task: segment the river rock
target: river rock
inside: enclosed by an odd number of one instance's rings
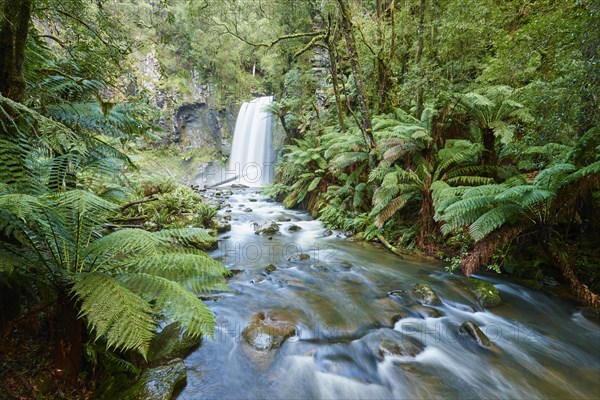
[[[283,216],[281,216],[277,218],[277,221],[280,222],[290,222],[291,220],[291,218]]]
[[[270,235],[277,233],[279,230],[279,225],[274,221],[270,221],[272,222],[266,222],[261,224],[254,222],[253,226],[255,233],[255,234]]]
[[[243,210],[245,212],[250,212],[254,211],[250,208],[248,207]]]
[[[300,226],[293,224],[291,225],[286,229],[291,232],[295,232],[301,230],[302,228]]]
[[[394,356],[414,357],[424,350],[424,345],[416,339],[406,336],[401,340],[388,337],[384,337],[379,344],[377,355],[378,359],[382,362],[385,357]]]
[[[249,324],[247,324],[242,333],[243,338],[247,344],[256,350],[263,351],[267,351],[279,348],[283,343],[288,338],[296,335],[296,321],[292,314],[282,311],[271,311],[267,312],[260,312],[253,315]]]
[[[441,301],[437,295],[433,290],[428,284],[419,283],[414,285],[413,289],[416,296],[421,303],[425,305],[442,305]]]
[[[148,358],[152,363],[154,365],[177,358],[184,357],[201,344],[201,337],[194,338],[184,334],[180,327],[179,323],[173,323],[168,325],[160,332],[155,336],[150,345]]]
[[[257,199],[253,198],[250,198],[249,201],[252,202],[257,202]]]
[[[501,298],[498,289],[492,284],[486,281],[481,280],[472,278],[469,278],[465,280],[467,287],[470,292],[478,301],[482,307],[487,307],[496,306],[502,303]]]
[[[310,257],[308,254],[304,253],[299,253],[301,254],[296,254],[289,257],[288,260],[289,261],[294,261],[292,262],[308,260]]]
[[[432,307],[425,306],[421,305],[414,305],[410,307],[414,312],[422,318],[440,318],[442,315],[438,310]]]
[[[466,321],[459,327],[459,332],[462,334],[466,334],[476,341],[480,346],[488,348],[491,347],[491,343],[489,339],[473,321]]]
[[[266,273],[270,274],[271,273],[277,270],[277,267],[272,264],[268,264],[265,269]]]
[[[123,392],[118,394],[120,399],[133,400],[170,400],[179,388],[185,384],[186,378],[186,369],[185,365],[181,359],[176,358],[164,365],[145,370],[135,384]]]
[[[323,231],[322,236],[327,237],[333,235],[333,231],[330,229],[325,229],[327,230]]]
[[[375,317],[375,322],[380,326],[389,327],[393,327],[395,323],[403,317],[403,310],[402,306],[391,298],[386,297],[375,300],[373,304],[373,309]]]
[[[231,225],[232,224],[219,222],[215,224],[215,228],[218,233],[222,233],[227,232],[231,230]]]

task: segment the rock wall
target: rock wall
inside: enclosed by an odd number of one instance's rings
[[[204,148],[202,147],[214,148],[226,156],[230,154],[232,140],[236,117],[230,109],[215,110],[206,102],[199,101],[192,103],[185,103],[181,105],[175,110],[173,118],[173,127],[171,141],[187,148]]]
[[[163,143],[168,144],[175,143],[184,149],[203,148],[214,148],[225,156],[230,154],[232,138],[238,109],[238,105],[230,105],[226,107],[217,109],[213,106],[217,103],[212,85],[201,82],[197,72],[191,71],[188,93],[180,93],[174,89],[165,89],[165,79],[160,72],[160,66],[154,47],[150,52],[138,58],[138,78],[132,87],[128,88],[131,93],[137,91],[138,86],[150,92],[154,98],[156,104],[162,111],[162,117],[158,124],[163,127]]]

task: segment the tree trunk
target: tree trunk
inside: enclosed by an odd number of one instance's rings
[[[366,92],[364,88],[360,66],[358,53],[356,48],[350,9],[346,0],[337,0],[340,7],[341,15],[341,25],[343,34],[346,42],[355,83],[361,116],[361,129],[365,138],[367,147],[371,149],[375,147],[375,143],[373,135],[370,114],[366,99]]]
[[[572,262],[572,259],[568,258],[564,253],[560,252],[554,244],[546,244],[545,245],[547,253],[551,256],[553,262],[560,270],[563,275],[569,282],[571,290],[577,297],[580,300],[587,305],[593,307],[600,308],[600,297],[594,293],[584,284],[579,280],[574,271],[575,268]]]
[[[419,13],[419,22],[417,34],[417,52],[415,60],[418,70],[419,80],[417,90],[416,107],[415,116],[417,119],[421,119],[421,115],[423,111],[423,91],[424,91],[422,79],[423,80],[422,66],[420,66],[423,50],[423,44],[425,12],[425,0],[420,0]]]
[[[437,224],[434,219],[435,212],[431,190],[427,190],[423,195],[423,199],[419,213],[420,229],[417,245],[422,248],[426,245],[427,241],[435,237],[438,229]]]
[[[495,166],[497,165],[497,158],[495,146],[495,137],[494,132],[492,128],[484,128],[481,130],[482,136],[482,140],[484,148],[483,161],[484,165],[488,165]]]
[[[50,354],[56,367],[64,371],[67,378],[72,381],[76,381],[83,367],[83,343],[85,330],[82,321],[78,317],[73,301],[69,298],[67,294],[63,294],[59,299],[57,303],[57,313],[50,328],[51,332]]]
[[[2,9],[2,20],[0,23],[0,93],[4,96],[9,98],[15,101],[20,102],[24,99],[26,84],[23,74],[23,67],[25,56],[25,51],[32,8],[32,0],[3,0],[1,5]]]
[[[340,125],[340,129],[343,133],[346,129],[344,118],[344,109],[342,103],[341,97],[339,92],[338,75],[337,71],[338,69],[338,65],[336,61],[335,52],[335,46],[334,41],[331,37],[331,33],[329,30],[325,39],[329,58],[331,75],[332,77],[332,84],[336,103],[338,118]],[[328,16],[329,22],[329,26],[331,29],[331,15]]]

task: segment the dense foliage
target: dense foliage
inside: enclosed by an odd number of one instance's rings
[[[460,269],[468,275],[485,268],[543,282],[546,277],[565,278],[581,301],[600,307],[600,261],[596,252],[600,244],[600,133],[599,2],[586,0],[499,1],[495,0],[325,0],[321,1],[255,0],[122,0],[0,0],[0,278],[2,322],[15,316],[13,310],[30,311],[41,305],[53,311],[51,346],[63,368],[79,372],[85,348],[92,363],[104,358],[135,372],[151,340],[160,324],[175,319],[190,336],[211,334],[215,319],[196,294],[223,286],[224,267],[202,252],[215,244],[207,229],[215,228],[215,210],[188,188],[140,177],[127,153],[134,142],[158,144],[178,102],[193,101],[197,91],[211,97],[216,110],[258,94],[272,94],[277,99],[268,109],[279,121],[287,139],[279,159],[275,183],[266,190],[289,207],[305,207],[327,224],[368,240],[379,240],[395,252],[419,252],[448,259],[448,270]],[[153,152],[188,157],[195,149],[178,148]],[[66,361],[64,345],[82,350]]]
[[[593,33],[600,17],[598,5],[593,2],[416,1],[412,2],[380,1],[368,2],[337,0],[313,8],[313,29],[321,34],[319,41],[305,40],[310,52],[299,46],[299,57],[285,76],[302,76],[312,84],[312,91],[301,90],[295,82],[284,81],[282,94],[271,110],[282,119],[291,140],[281,154],[276,182],[268,192],[281,197],[286,205],[306,207],[331,226],[357,233],[366,239],[378,238],[394,248],[414,248],[451,259],[450,270],[459,267],[468,275],[483,267],[537,279],[562,273],[580,299],[598,307],[599,274],[597,257],[590,256],[597,244],[599,163],[598,98],[598,37]],[[315,72],[316,65],[323,67],[323,76]]]

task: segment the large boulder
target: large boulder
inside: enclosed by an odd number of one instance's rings
[[[282,311],[271,311],[267,312],[260,312],[253,315],[250,321],[245,327],[242,333],[245,342],[255,350],[266,351],[279,348],[287,338],[291,337],[296,335],[296,320],[292,314]]]
[[[183,333],[178,323],[173,323],[168,325],[160,332],[156,336],[150,344],[149,355],[149,360],[154,365],[177,358],[182,358],[184,357],[201,344],[201,337],[193,338]]]
[[[419,302],[425,305],[442,305],[441,301],[437,295],[433,290],[428,284],[419,283],[414,285],[413,289],[414,293]]]
[[[153,368],[145,370],[135,384],[123,392],[118,394],[118,398],[125,400],[170,400],[177,392],[181,388],[185,385],[187,372],[185,365],[182,360],[177,358],[172,360],[166,364]]]

